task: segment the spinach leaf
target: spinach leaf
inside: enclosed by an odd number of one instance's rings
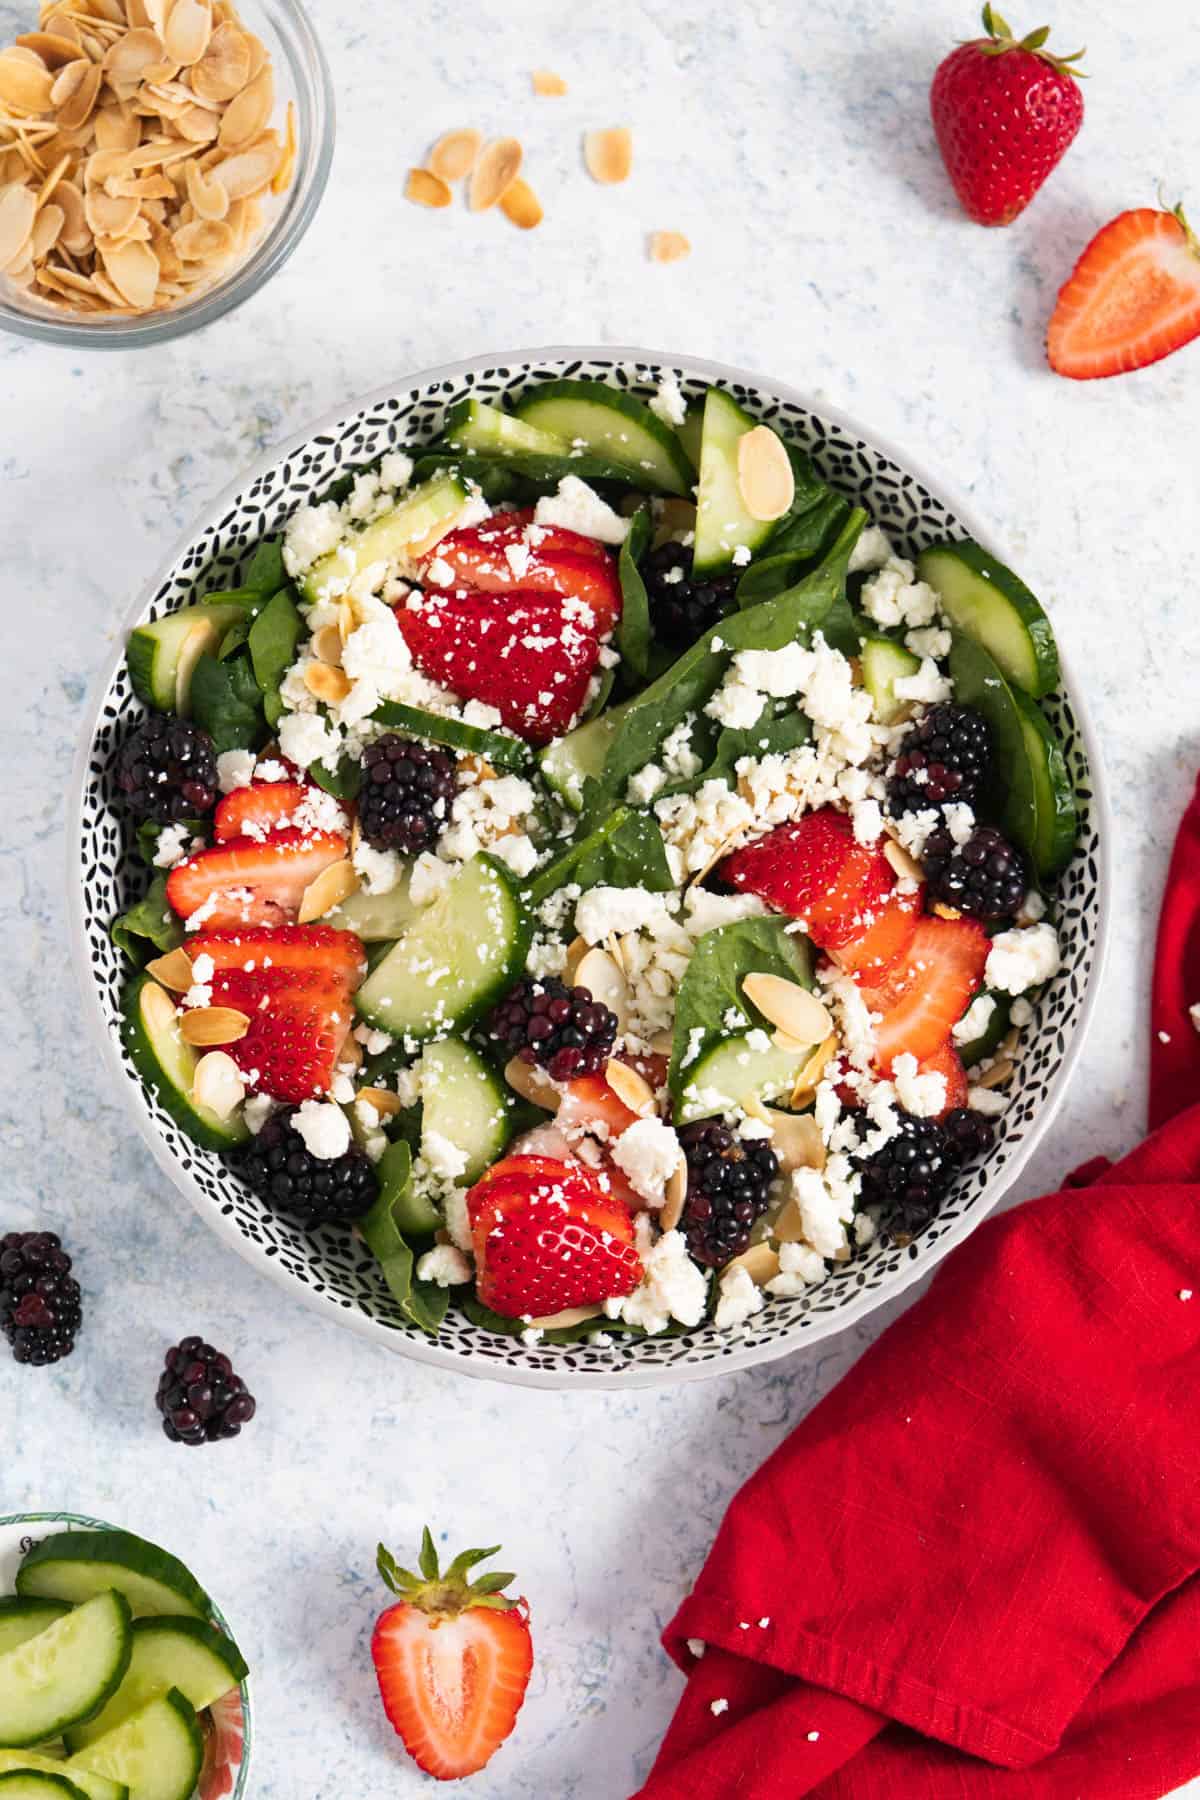
[[[543,493],[553,491],[554,484],[540,486],[508,467],[506,458],[435,449],[423,454],[415,463],[412,484],[417,485],[447,468],[454,468],[464,478],[476,483],[486,501],[493,505],[504,502],[531,503]]]
[[[262,539],[256,548],[245,574],[243,586],[265,599],[275,594],[286,585],[288,578],[283,561],[282,548],[283,542],[282,535]]]
[[[404,1315],[430,1335],[435,1336],[448,1308],[449,1290],[414,1279],[415,1253],[399,1231],[394,1215],[397,1203],[411,1179],[412,1156],[408,1143],[399,1141],[391,1144],[378,1165],[381,1192],[370,1210],[358,1223],[361,1235],[378,1262],[386,1284]]]
[[[136,834],[136,842],[138,853],[144,863],[152,865],[158,842],[163,832],[167,827],[157,821],[146,820],[138,828]],[[185,819],[178,822],[194,837],[203,837],[208,829],[207,823],[199,819]]]
[[[697,942],[677,994],[674,1035],[668,1082],[672,1094],[677,1100],[685,1081],[686,1067],[691,1067],[711,1046],[731,1033],[724,1016],[732,1007],[745,1022],[736,1030],[757,1026],[771,1032],[773,1028],[742,994],[742,982],[749,973],[770,973],[811,988],[813,979],[809,940],[788,930],[789,921],[781,918],[745,919],[704,933]]]
[[[647,812],[622,806],[615,808],[603,825],[588,834],[581,831],[554,861],[530,879],[522,894],[527,905],[536,905],[570,880],[585,888],[598,885],[639,886],[651,892],[667,892],[674,886],[668,867],[661,832],[654,818]]]
[[[616,635],[617,646],[623,661],[639,680],[645,682],[649,673],[649,652],[651,635],[647,591],[638,567],[649,543],[652,530],[650,508],[644,504],[634,516],[619,553],[618,570],[623,599],[622,612]]]
[[[239,653],[224,663],[206,652],[199,658],[193,673],[190,698],[193,720],[211,736],[217,754],[233,749],[256,747],[264,735],[260,691],[248,658]]]
[[[829,490],[815,507],[789,523],[768,542],[766,556],[756,561],[748,568],[738,584],[737,597],[739,608],[745,608],[782,593],[807,573],[818,563],[849,515],[851,505],[842,497]]]
[[[849,556],[867,518],[863,510],[854,510],[822,563],[783,593],[717,622],[630,704],[623,715],[622,729],[609,747],[601,774],[584,782],[582,823],[590,828],[607,818],[623,793],[630,775],[651,760],[665,736],[691,712],[699,716],[724,676],[731,654],[742,649],[778,649],[805,638],[844,594]]]
[[[138,967],[147,960],[150,946],[160,954],[176,947],[183,941],[185,935],[182,923],[170,907],[166,895],[166,873],[159,871],[144,898],[115,919],[109,931],[113,941]]]
[[[336,769],[331,770],[323,763],[313,763],[306,773],[316,785],[340,800],[354,800],[361,789],[362,767],[356,758],[346,755],[340,759]]]
[[[247,643],[254,675],[263,697],[263,708],[268,725],[275,728],[284,709],[279,690],[282,680],[295,659],[296,648],[306,629],[288,588],[280,588],[266,604],[249,627]]]
[[[615,667],[600,670],[596,694],[579,721],[580,725],[590,723],[604,712],[611,697],[615,683],[617,671]]]
[[[247,612],[230,626],[221,640],[217,650],[218,660],[224,661],[237,652],[248,639],[252,615]]]
[[[663,791],[673,793],[694,791],[708,780],[719,778],[731,786],[736,782],[736,763],[744,757],[759,759],[768,755],[784,753],[805,743],[811,735],[811,726],[807,716],[792,703],[784,702],[788,710],[762,718],[751,727],[737,728],[723,727],[717,739],[712,759],[700,773]]]
[[[383,701],[371,716],[377,721],[428,741],[476,753],[496,766],[519,772],[527,768],[530,758],[530,749],[523,741],[500,732],[474,726],[455,718],[448,718],[401,702]]]

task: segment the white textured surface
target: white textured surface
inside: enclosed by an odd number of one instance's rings
[[[427,1790],[392,1738],[377,1704],[366,1643],[381,1597],[372,1572],[378,1536],[407,1557],[427,1517],[455,1544],[500,1541],[533,1606],[538,1664],[516,1738],[472,1790],[496,1800],[616,1800],[646,1768],[680,1685],[655,1641],[697,1567],[729,1496],[884,1323],[761,1371],[670,1392],[569,1398],[461,1382],[406,1363],[320,1322],[219,1249],[130,1136],[82,1039],[64,939],[61,802],[84,693],[120,615],[199,505],[250,459],[315,415],[389,378],[479,350],[575,340],[644,343],[757,367],[849,409],[966,489],[1051,609],[1096,711],[1118,812],[1116,929],[1105,1002],[1059,1128],[1015,1197],[1032,1195],[1085,1155],[1130,1145],[1143,1124],[1146,997],[1155,910],[1172,834],[1196,765],[1195,427],[1200,348],[1120,382],[1074,387],[1048,374],[1039,347],[1048,307],[1077,250],[1104,217],[1196,174],[1194,29],[1187,9],[1161,0],[1122,23],[1117,0],[1062,0],[1056,37],[1089,43],[1088,125],[1047,192],[1014,228],[986,233],[961,219],[930,143],[924,96],[937,57],[972,24],[958,0],[899,0],[884,11],[827,0],[791,5],[608,5],[587,18],[553,0],[481,1],[450,31],[444,6],[413,0],[389,42],[380,9],[317,0],[343,115],[332,183],[314,230],[274,286],[210,332],[146,354],[86,357],[0,339],[0,540],[5,546],[7,704],[0,713],[4,785],[0,909],[4,932],[3,1229],[57,1224],[77,1255],[90,1309],[80,1351],[57,1373],[22,1372],[0,1359],[0,1429],[21,1454],[3,1458],[0,1509],[70,1507],[122,1520],[187,1554],[239,1624],[256,1673],[256,1800],[383,1800]],[[442,129],[469,123],[522,135],[547,224],[525,237],[498,216],[420,212],[400,199],[405,169]],[[166,1445],[151,1404],[161,1350],[191,1329],[229,1349],[260,1399],[260,1415],[238,1443],[195,1453]],[[635,176],[623,190],[592,187],[579,164],[580,130],[625,120],[635,127]],[[652,228],[682,228],[696,246],[692,260],[666,269],[644,261],[644,236]],[[544,63],[571,81],[567,100],[532,100],[526,72]],[[1192,56],[1162,54],[1172,24],[1192,31]],[[27,29],[25,8],[0,0],[0,28]]]

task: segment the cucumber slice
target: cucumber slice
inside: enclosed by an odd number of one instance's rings
[[[248,1668],[233,1641],[209,1622],[192,1618],[145,1618],[134,1622],[130,1664],[120,1687],[99,1713],[64,1733],[69,1750],[76,1753],[114,1729],[151,1700],[176,1687],[199,1713],[245,1680]]]
[[[16,1770],[52,1775],[61,1781],[67,1781],[62,1761],[28,1750],[0,1750],[0,1778]],[[74,1785],[71,1791],[81,1793],[85,1800],[128,1800],[128,1789],[124,1784],[90,1771],[74,1769],[69,1779]],[[0,1785],[0,1795],[6,1800],[12,1800],[12,1789]]]
[[[956,1047],[964,1067],[970,1068],[993,1054],[1008,1031],[1010,1022],[1011,996],[998,992],[989,992],[987,996],[993,1000],[994,1006],[985,1029],[977,1038]]]
[[[590,777],[599,775],[625,712],[634,702],[628,701],[606,711],[546,746],[539,754],[538,760],[543,780],[571,809],[577,811],[581,809],[584,782]]]
[[[244,1140],[248,1133],[239,1109],[223,1120],[190,1096],[200,1054],[179,1035],[178,1010],[165,990],[144,972],[129,983],[123,995],[122,1040],[138,1073],[176,1123],[197,1143],[208,1149],[225,1149]]]
[[[25,1768],[0,1772],[0,1800],[88,1800],[84,1790],[64,1775],[47,1771]]]
[[[352,535],[343,546],[318,560],[306,573],[301,584],[306,599],[312,604],[319,600],[322,589],[334,575],[349,580],[375,562],[392,562],[443,525],[447,531],[469,501],[466,488],[455,476],[442,473],[412,490],[393,508]]]
[[[140,700],[158,710],[187,717],[192,673],[202,653],[216,654],[224,635],[232,625],[246,617],[241,606],[219,605],[186,607],[152,623],[136,627],[127,641],[126,660],[131,683]]]
[[[493,859],[482,855],[463,865],[429,906],[424,908],[354,996],[358,1013],[369,1023],[396,1036],[427,1040],[475,1021],[514,980],[524,964],[532,931],[508,871]]]
[[[860,652],[863,685],[871,695],[875,720],[884,725],[891,724],[909,703],[897,699],[894,689],[894,680],[916,674],[920,667],[920,659],[901,645],[887,638],[864,638]]]
[[[495,406],[472,399],[459,402],[446,417],[442,439],[449,448],[487,454],[525,453],[566,456],[571,445],[556,433],[540,429]]]
[[[1008,681],[1036,698],[1053,690],[1059,679],[1058,653],[1052,627],[1038,600],[1015,574],[971,540],[934,546],[920,554],[917,565],[919,578],[935,589],[952,627],[987,648]]]
[[[372,896],[361,888],[351,895],[323,919],[322,923],[353,932],[365,943],[394,942],[419,914],[421,909],[412,901],[409,890],[409,872],[406,868],[394,888],[385,894]]]
[[[677,430],[678,439],[695,472],[699,474],[704,412],[704,402],[697,403],[693,402],[688,405],[684,422]]]
[[[565,440],[574,449],[582,449],[626,468],[630,484],[643,490],[682,495],[690,494],[695,475],[675,433],[634,396],[596,381],[566,379],[543,383],[526,394],[513,409],[521,421]]]
[[[87,1769],[127,1784],[130,1800],[191,1800],[203,1763],[203,1740],[192,1705],[178,1689],[172,1687],[167,1694],[153,1699],[123,1723],[67,1760],[63,1770],[72,1780],[74,1769]]]
[[[1021,716],[1010,687],[990,653],[973,639],[955,632],[948,664],[956,701],[981,712],[992,730],[994,778],[985,796],[986,805],[1014,843],[1036,861],[1038,822],[1034,773]]]
[[[69,1610],[67,1604],[50,1599],[24,1598],[18,1596],[0,1599],[0,1654],[6,1653],[39,1633]]]
[[[731,568],[736,548],[743,545],[753,552],[762,546],[775,530],[779,521],[760,521],[751,516],[743,503],[738,478],[737,456],[739,439],[758,424],[726,392],[710,387],[704,408],[693,566],[697,576]]]
[[[1033,858],[1038,875],[1047,883],[1059,874],[1073,855],[1079,832],[1079,818],[1076,798],[1061,746],[1052,728],[1035,702],[1020,689],[1012,689],[1012,695],[1020,720],[1031,771],[1036,805],[1037,832]]]
[[[135,1616],[181,1615],[208,1618],[212,1603],[188,1569],[170,1553],[132,1533],[116,1530],[64,1532],[46,1539],[29,1551],[17,1572],[15,1585],[20,1596],[45,1596],[76,1604],[106,1590],[116,1589],[126,1597]]]
[[[129,1602],[111,1588],[59,1618],[34,1637],[0,1657],[0,1746],[19,1747],[41,1743],[99,1710],[115,1692],[127,1670],[131,1654],[132,1622]]]
[[[467,1166],[458,1180],[464,1185],[473,1184],[502,1153],[511,1134],[511,1109],[507,1087],[495,1070],[482,1056],[462,1040],[449,1038],[424,1047],[421,1068],[422,1126],[422,1154],[428,1134],[435,1133],[448,1140],[468,1156]]]
[[[738,1033],[717,1043],[692,1066],[681,1094],[681,1120],[685,1122],[744,1107],[748,1101],[763,1101],[790,1094],[797,1077],[812,1055],[812,1048],[795,1051],[782,1050],[769,1041],[766,1048],[751,1045],[751,1033]]]
[[[375,720],[431,742],[478,754],[497,766],[521,772],[527,768],[530,760],[530,749],[520,740],[492,730],[473,726],[455,718],[445,717],[398,702],[384,701],[372,715]]]

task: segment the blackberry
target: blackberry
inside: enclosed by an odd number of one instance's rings
[[[770,1188],[779,1173],[778,1159],[765,1140],[742,1140],[721,1120],[708,1119],[682,1126],[678,1133],[688,1167],[687,1197],[680,1223],[692,1259],[708,1267],[720,1267],[747,1248],[755,1222],[767,1209]]]
[[[643,560],[640,571],[646,587],[652,623],[656,635],[663,643],[684,646],[689,645],[734,608],[738,571],[703,581],[692,580],[693,552],[679,543],[668,542],[651,551]]]
[[[242,1379],[235,1374],[230,1359],[196,1336],[190,1336],[166,1353],[163,1370],[157,1386],[156,1405],[163,1418],[163,1431],[169,1440],[193,1446],[238,1436],[242,1426],[255,1416],[256,1403]]]
[[[49,1232],[10,1233],[0,1238],[0,1325],[17,1362],[41,1366],[56,1362],[71,1354],[82,1319],[80,1284],[71,1276],[72,1258],[62,1249],[59,1237]]]
[[[892,771],[888,797],[889,809],[893,815],[939,807],[952,802],[972,803],[980,789],[992,752],[991,731],[983,716],[971,709],[944,702],[932,707],[905,735]]]
[[[1013,916],[1020,910],[1028,884],[1023,856],[993,827],[979,827],[965,844],[957,847],[948,829],[942,826],[929,835],[922,854],[930,897],[984,921]]]
[[[954,1109],[941,1123],[901,1112],[899,1132],[873,1154],[855,1160],[861,1177],[861,1205],[880,1209],[880,1224],[890,1231],[895,1243],[905,1245],[930,1223],[955,1174],[968,1161],[991,1145],[994,1130],[985,1115],[966,1109]],[[864,1121],[859,1129],[869,1129]]]
[[[215,805],[219,794],[216,753],[211,737],[193,722],[163,714],[153,714],[124,739],[116,760],[115,781],[127,807],[141,821],[150,820],[164,824],[205,816]]]
[[[457,792],[456,761],[449,752],[390,733],[368,746],[363,753],[363,781],[358,800],[358,819],[363,837],[373,848],[413,855],[433,848],[449,821],[451,806]]]
[[[348,1222],[367,1212],[378,1195],[378,1182],[373,1166],[363,1150],[353,1146],[338,1158],[318,1158],[309,1151],[301,1134],[292,1124],[296,1109],[287,1109],[270,1116],[248,1148],[236,1155],[236,1165],[249,1185],[273,1210],[288,1214],[309,1228],[328,1222]]]
[[[613,1050],[618,1024],[616,1015],[585,987],[568,987],[555,977],[521,980],[492,1011],[485,1026],[489,1036],[523,1061],[543,1067],[554,1081],[565,1081],[600,1072]]]

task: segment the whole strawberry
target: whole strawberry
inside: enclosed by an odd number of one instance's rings
[[[987,4],[982,15],[986,37],[960,45],[938,66],[931,88],[931,114],[940,151],[960,201],[971,218],[987,226],[1007,225],[1024,210],[1072,143],[1083,121],[1083,98],[1073,64],[1084,52],[1058,57],[1045,48],[1050,29],[1044,26],[1017,41],[1006,21]]]

